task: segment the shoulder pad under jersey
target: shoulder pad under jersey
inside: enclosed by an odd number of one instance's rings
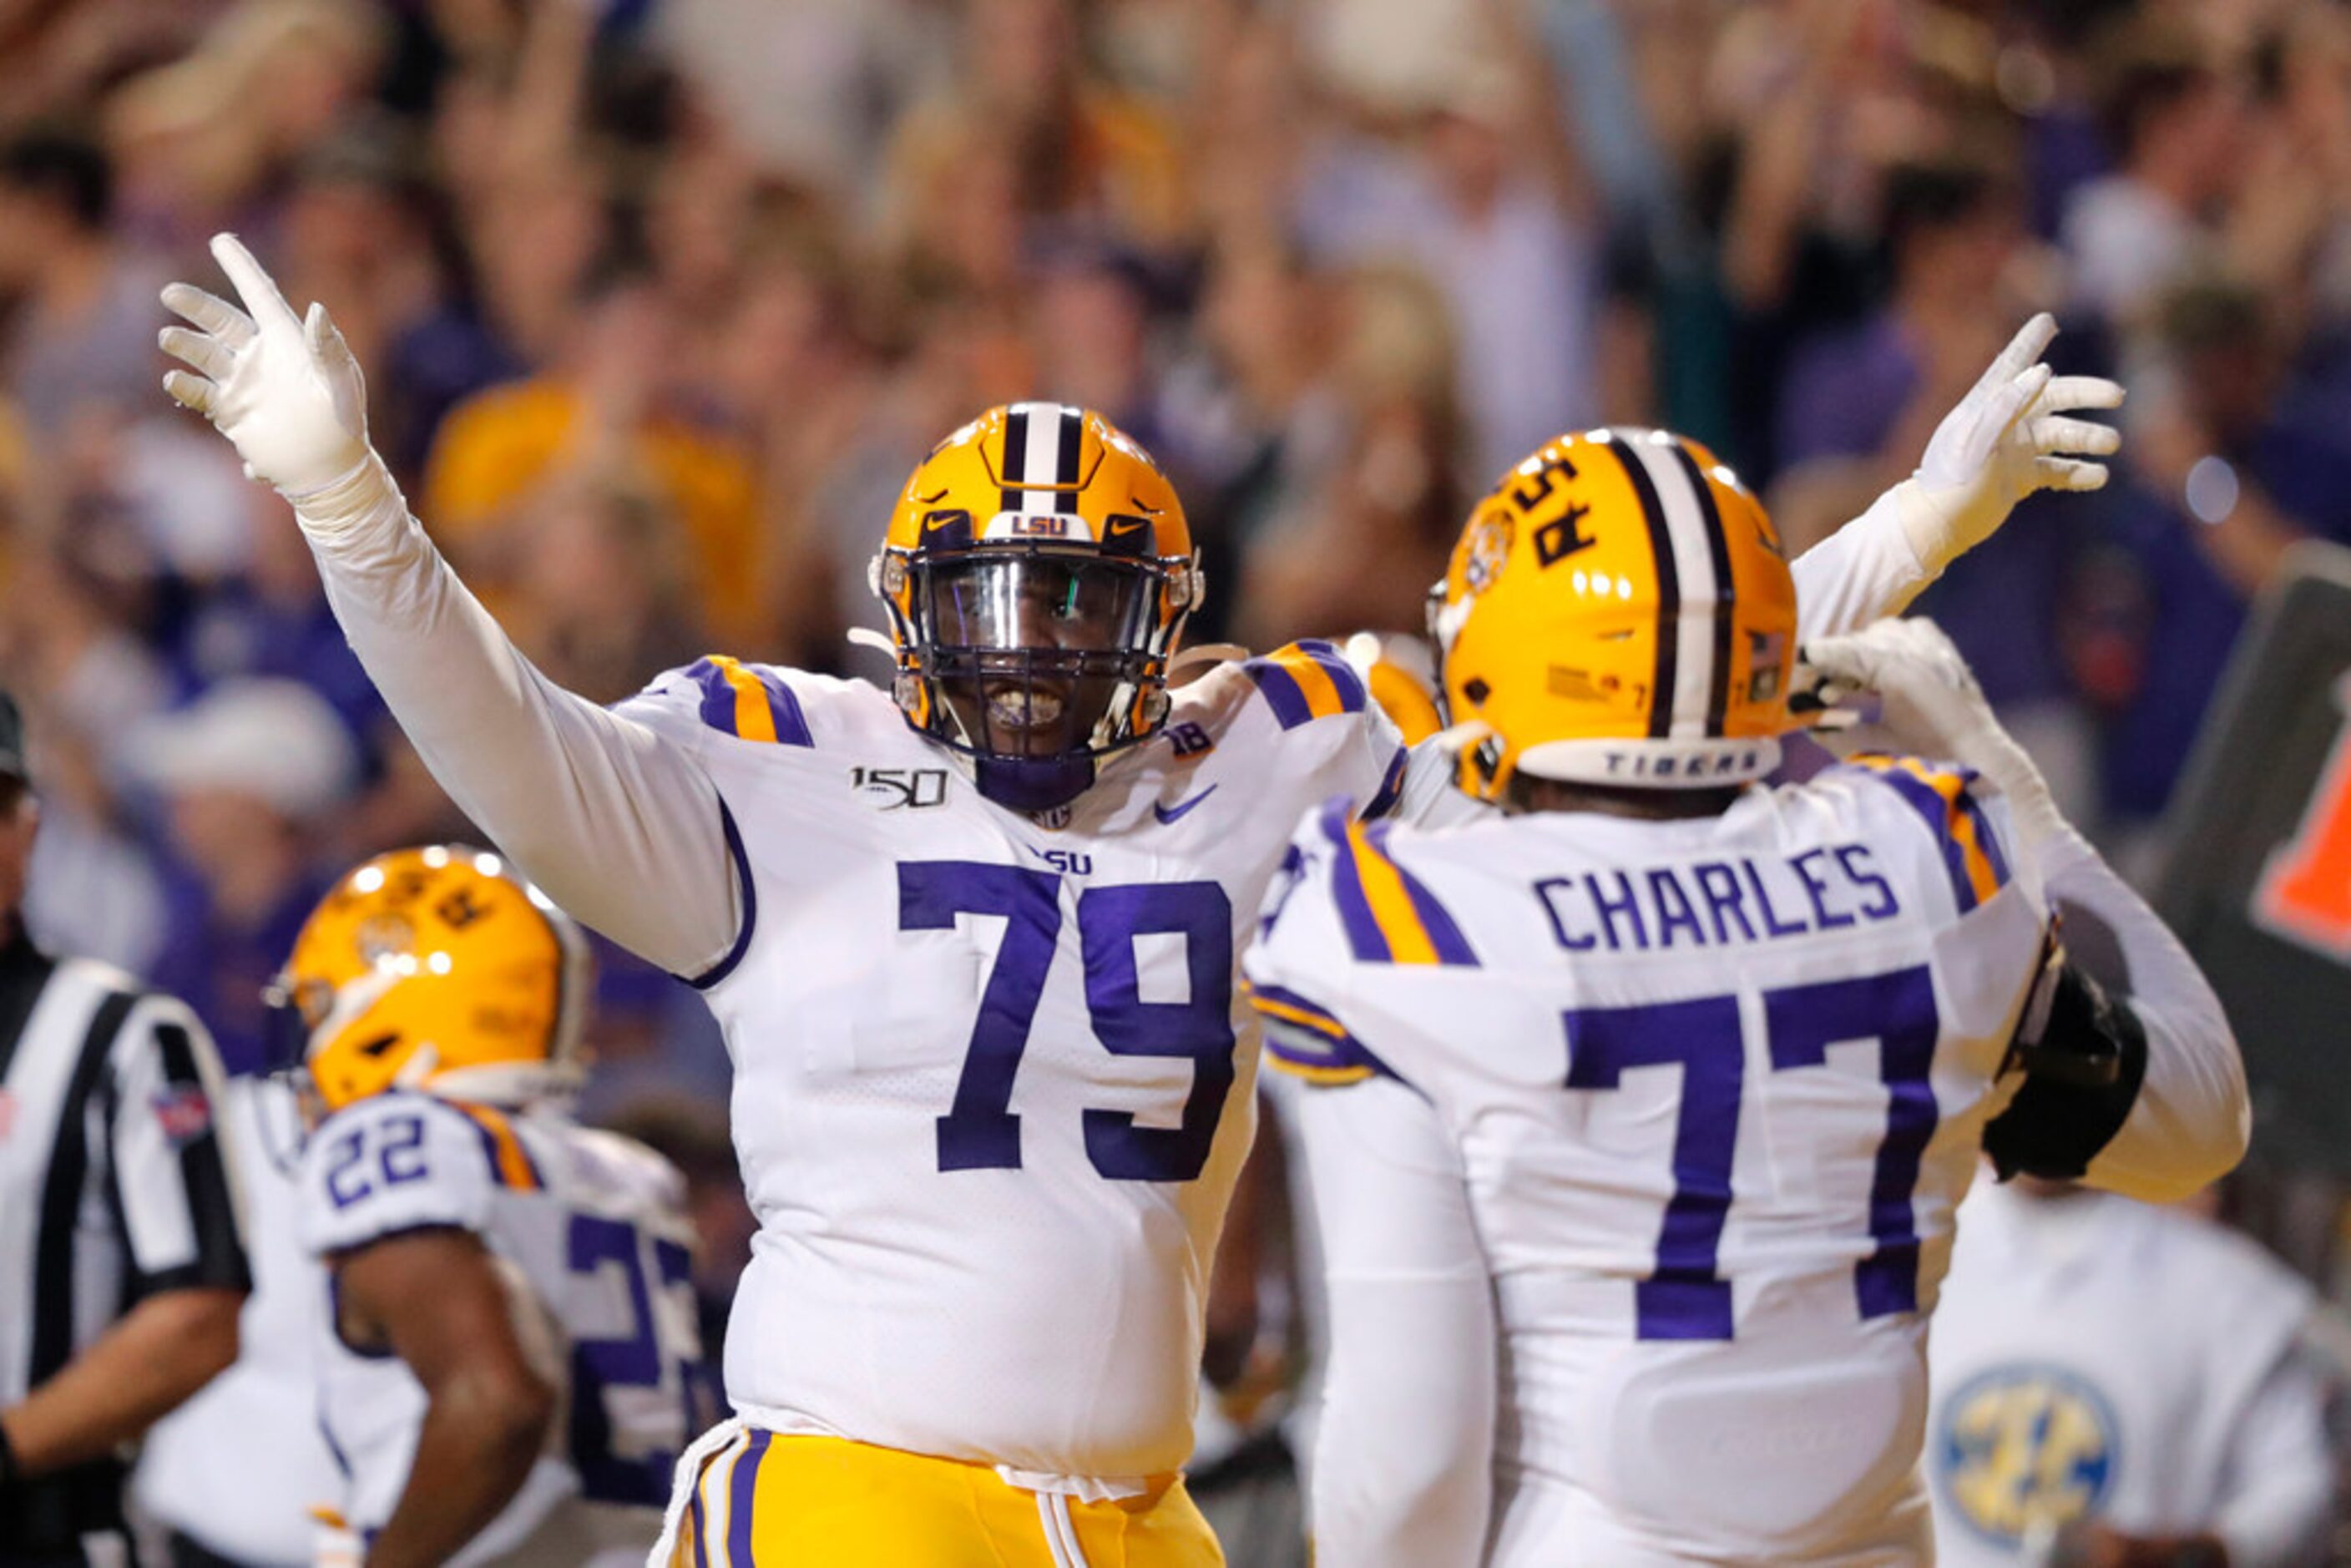
[[[730,741],[818,749],[873,725],[893,731],[902,725],[897,709],[885,695],[869,684],[710,655],[657,676],[642,692],[615,706],[614,712],[689,745]]]
[[[1913,758],[1859,753],[1821,777],[1825,780],[1865,779],[1894,793],[1925,829],[1950,886],[1957,913],[1964,915],[1992,898],[2011,882],[2015,861],[2001,815],[1990,809],[1989,789],[1973,769],[1954,764],[1935,763]]]
[[[361,1100],[332,1114],[305,1144],[298,1177],[298,1232],[305,1249],[320,1255],[347,1251],[403,1231],[441,1227],[482,1230],[497,1192],[542,1190],[545,1176],[507,1112],[417,1092],[395,1092]]]

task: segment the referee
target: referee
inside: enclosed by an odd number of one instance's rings
[[[0,692],[0,1568],[110,1568],[136,1562],[122,1508],[124,1448],[235,1359],[238,1311],[249,1284],[234,1189],[212,1120],[222,1076],[208,1035],[183,1003],[140,990],[125,974],[98,963],[46,956],[26,937],[20,911],[37,813],[25,771],[23,727],[15,703]]]

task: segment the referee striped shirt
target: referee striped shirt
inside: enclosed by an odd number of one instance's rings
[[[139,989],[128,975],[99,962],[47,958],[19,933],[0,947],[0,1409],[14,1404],[55,1375],[141,1298],[189,1286],[249,1289],[235,1176],[213,1124],[223,1077],[209,1035],[183,1003]],[[78,1559],[81,1537],[121,1530],[122,1466],[110,1458],[0,1490],[0,1562]]]

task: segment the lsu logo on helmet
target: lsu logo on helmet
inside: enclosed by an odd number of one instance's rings
[[[578,925],[494,854],[456,845],[394,851],[367,862],[343,877],[307,920],[272,993],[283,1030],[278,1064],[304,1068],[317,1100],[329,1113],[389,1089],[423,1089],[494,1104],[515,1105],[577,1085],[576,1042],[591,964]]]
[[[870,580],[887,609],[897,673],[893,692],[910,726],[969,761],[981,793],[1015,809],[1039,812],[1067,803],[1092,782],[1097,760],[1151,735],[1166,716],[1166,664],[1204,586],[1188,526],[1171,483],[1143,448],[1096,413],[1063,403],[1025,402],[992,409],[933,449],[903,489]]]
[[[1467,527],[1430,608],[1449,721],[1484,733],[1464,754],[1462,787],[1485,799],[1498,799],[1516,774],[1581,783],[1665,788],[1714,787],[1760,778],[1778,764],[1780,736],[1791,727],[1785,693],[1795,645],[1794,583],[1768,516],[1733,474],[1700,444],[1662,431],[1604,430],[1562,436],[1518,465],[1481,503]]]

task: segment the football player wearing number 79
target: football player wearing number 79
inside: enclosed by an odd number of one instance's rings
[[[889,689],[716,657],[666,674],[611,712],[551,685],[523,658],[438,556],[367,442],[360,371],[319,306],[298,318],[245,248],[225,235],[213,246],[246,308],[176,284],[164,301],[197,329],[167,329],[171,394],[208,416],[295,508],[346,633],[424,760],[459,804],[559,904],[624,946],[702,987],[735,1053],[734,1131],[760,1231],[730,1325],[726,1385],[739,1416],[686,1455],[673,1500],[672,1563],[1047,1568],[1081,1563],[1190,1568],[1219,1554],[1177,1476],[1190,1448],[1207,1273],[1254,1119],[1258,1034],[1236,965],[1301,810],[1347,794],[1371,816],[1480,810],[1453,787],[1443,754],[1411,752],[1332,644],[1301,643],[1170,686],[1185,620],[1204,589],[1180,501],[1151,457],[1094,413],[1047,402],[993,409],[942,442],[907,481],[873,566],[895,672]],[[2054,328],[2032,322],[1939,431],[1918,476],[1796,566],[1820,632],[1896,609],[2035,487],[2094,486],[2110,434],[2061,413],[2120,393],[2034,363]],[[1560,476],[1529,473],[1510,484],[1552,492]]]
[[[1660,433],[1560,439],[1536,459],[1573,477],[1562,497],[1498,496],[1470,522],[1431,612],[1463,787],[1501,813],[1450,829],[1355,822],[1338,805],[1305,821],[1245,965],[1275,1062],[1322,1086],[1298,1099],[1327,1270],[1333,1348],[1314,1469],[1313,1528],[1329,1560],[1362,1568],[1434,1564],[1917,1564],[1932,1560],[1928,1499],[1915,1474],[1926,1410],[1925,1338],[1962,1197],[1980,1162],[2163,1201],[2227,1172],[2248,1137],[2242,1067],[2217,999],[2178,943],[2059,816],[2033,764],[2000,729],[1949,639],[1924,621],[1893,621],[1805,644],[1831,687],[1877,692],[1896,742],[1924,757],[1866,755],[1776,788],[1802,600],[1760,506],[1693,444]],[[2050,909],[2078,906],[2120,942],[2129,994],[2108,990],[2067,956]]]

